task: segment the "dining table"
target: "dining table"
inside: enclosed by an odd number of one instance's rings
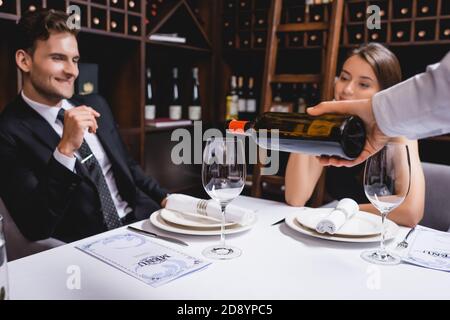
[[[241,249],[242,256],[229,260],[208,260],[202,256],[202,249],[219,242],[219,235],[189,235],[170,232],[155,227],[149,219],[133,223],[134,227],[179,239],[186,242],[189,246],[183,246],[155,238],[151,240],[174,248],[192,256],[212,262],[207,267],[171,281],[156,288],[80,250],[76,246],[122,232],[125,226],[7,263],[8,266],[10,299],[15,300],[27,299],[76,300],[106,299],[119,300],[140,299],[149,300],[268,300],[343,299],[450,299],[450,276],[447,272],[429,269],[406,263],[387,266],[371,264],[359,257],[362,251],[378,247],[380,242],[367,243],[334,241],[319,238],[298,232],[284,223],[273,224],[285,217],[295,214],[300,209],[280,202],[244,196],[240,196],[231,203],[237,206],[254,210],[257,218],[253,227],[245,231],[225,236],[227,243]],[[398,243],[403,240],[409,228],[399,227],[396,236],[386,243],[387,249],[396,251]],[[75,270],[79,274],[78,285],[69,285]]]

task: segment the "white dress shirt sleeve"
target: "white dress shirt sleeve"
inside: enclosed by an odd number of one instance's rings
[[[439,64],[428,66],[426,72],[415,76],[386,90],[381,91],[374,96],[372,101],[374,114],[379,128],[388,136],[405,136],[410,139],[417,139],[444,134],[450,132],[450,51]]]
[[[55,148],[55,150],[53,154],[54,158],[61,164],[71,171],[74,172],[75,172],[75,168],[76,158],[74,157],[69,157],[59,152],[58,148]]]

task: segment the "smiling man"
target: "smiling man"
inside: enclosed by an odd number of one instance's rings
[[[21,72],[23,81],[22,90],[15,100],[6,107],[0,118],[0,194],[21,232],[30,240],[38,240],[50,237],[69,242],[124,225],[147,217],[164,203],[167,192],[152,178],[144,175],[143,171],[130,157],[120,137],[109,107],[104,99],[97,95],[74,97],[74,82],[78,75],[78,62],[80,57],[75,30],[70,30],[66,24],[68,17],[65,13],[50,10],[24,14],[17,26],[17,49],[15,53],[16,63]]]

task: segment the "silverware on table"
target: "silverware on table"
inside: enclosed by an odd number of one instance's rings
[[[284,221],[285,223],[285,218],[284,218],[270,225],[273,226],[283,223]]]
[[[144,230],[130,226],[127,227],[127,228],[135,232],[139,233],[152,237],[163,240],[167,241],[181,245],[186,246],[188,246],[189,245],[185,242],[176,238],[160,235],[159,235],[155,233]]]
[[[409,243],[407,241],[408,238],[412,233],[415,229],[415,227],[414,227],[412,228],[411,228],[405,237],[401,242],[397,244],[397,248],[400,249],[406,249],[408,247]]]

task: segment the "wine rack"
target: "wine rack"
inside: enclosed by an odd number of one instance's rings
[[[368,35],[368,41],[375,42],[379,42],[383,43],[387,42],[387,23],[382,23],[381,25],[381,29],[377,29],[369,30]]]
[[[258,29],[267,29],[268,23],[268,15],[267,11],[255,11],[254,18],[254,24],[253,26],[255,30]]]
[[[305,32],[296,32],[296,33],[292,33],[288,35],[287,34],[288,40],[288,46],[293,48],[296,47],[303,47],[304,41]]]
[[[78,3],[75,3],[69,2],[68,5],[76,4],[80,9],[80,16],[76,18],[80,23],[81,27],[86,28],[90,27],[89,26],[88,15],[88,8],[86,5]]]
[[[130,12],[140,13],[141,11],[141,0],[127,0],[127,10]]]
[[[412,17],[413,7],[413,1],[411,0],[399,0],[394,2],[396,3],[394,4],[393,5],[393,19],[403,19],[410,18]]]
[[[444,0],[380,0],[376,1],[362,0],[349,0],[346,4],[343,27],[343,40],[342,45],[350,47],[357,46],[369,42],[379,42],[388,45],[403,45],[440,44],[449,42],[448,18],[450,20],[450,1]],[[380,8],[381,22],[381,30],[369,30],[366,25],[366,20],[367,16],[366,11],[369,5],[376,5]]]
[[[239,23],[239,29],[242,30],[250,30],[252,23],[252,17],[250,13],[245,12],[240,14],[238,19]]]
[[[11,1],[2,0],[0,4],[0,13],[7,14],[16,15],[17,13],[17,6],[16,1],[13,0]]]
[[[28,11],[30,11],[32,12],[37,10],[43,8],[43,1],[41,0],[23,0],[21,4],[21,12],[22,14]]]
[[[110,7],[113,8],[123,10],[125,7],[125,0],[110,0]]]
[[[0,0],[0,18],[12,20],[16,20],[27,11],[35,11],[39,9],[46,8],[65,11],[68,6],[73,5],[77,5],[81,10],[79,19],[83,31],[90,32],[111,32],[112,34],[127,38],[139,39],[143,36],[142,23],[142,19],[146,16],[142,9],[144,0],[42,0]],[[165,0],[154,0],[160,2]]]
[[[267,39],[262,39],[261,36],[267,36],[268,19],[271,0],[222,0],[222,19],[223,47],[227,49],[254,49],[259,50],[264,49]],[[330,14],[330,6],[327,4],[310,5],[308,11],[303,1],[293,1],[285,0],[281,23],[327,22]],[[279,33],[279,43],[281,48],[298,48],[319,47],[323,45],[326,40],[323,33],[302,33],[293,37]],[[249,32],[251,38],[248,42]]]
[[[440,25],[440,35],[439,39],[442,40],[450,40],[450,17],[449,19],[441,20]]]
[[[97,4],[99,5],[106,6],[108,1],[109,0],[91,0],[92,5],[93,4]]]
[[[125,16],[124,14],[119,12],[111,11],[110,14],[110,28],[111,32],[124,33],[125,33]]]
[[[409,22],[393,22],[391,25],[391,42],[394,43],[399,43],[410,42],[411,40],[411,23]]]
[[[421,42],[422,41],[430,41],[435,39],[436,24],[435,21],[416,21],[414,26],[415,32],[415,41]]]
[[[284,14],[285,18],[285,22],[287,20],[288,23],[301,23],[305,22],[306,18],[305,8],[306,7],[302,6],[297,8],[293,8],[290,10],[285,10]]]
[[[419,17],[425,17],[436,16],[438,7],[437,6],[437,0],[417,0],[417,5],[416,16]]]
[[[254,48],[264,48],[266,47],[267,35],[266,31],[255,31],[254,34],[254,42],[253,44]]]
[[[106,31],[107,29],[107,13],[104,9],[92,7],[91,10],[91,15],[90,24],[91,28],[99,30],[103,30]]]

